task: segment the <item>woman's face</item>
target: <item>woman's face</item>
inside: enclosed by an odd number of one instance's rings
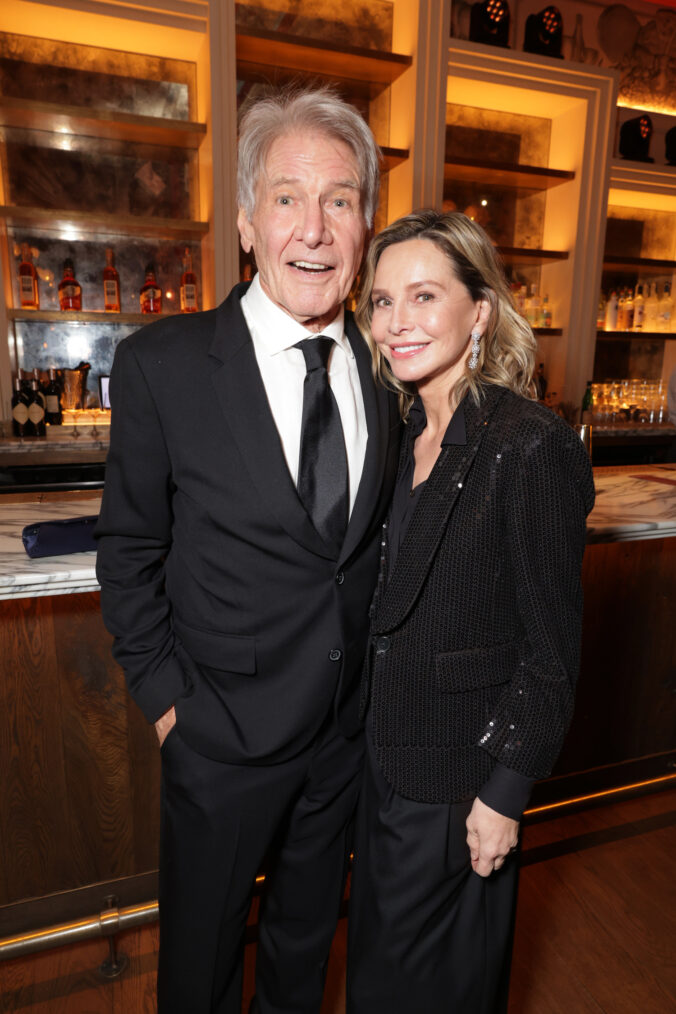
[[[472,329],[483,333],[490,310],[487,300],[474,301],[466,287],[456,276],[451,261],[434,242],[426,239],[413,239],[391,245],[384,250],[377,265],[372,293],[373,312],[371,330],[380,351],[386,358],[396,378],[403,382],[415,384],[420,394],[439,390],[446,396],[463,374],[470,351]]]

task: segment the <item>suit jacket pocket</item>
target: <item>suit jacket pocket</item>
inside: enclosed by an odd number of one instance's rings
[[[518,666],[521,644],[516,641],[480,648],[436,654],[435,667],[437,682],[441,691],[449,693],[468,692],[502,684],[512,679]]]
[[[256,671],[256,661],[255,638],[250,636],[225,634],[190,627],[179,621],[174,622],[175,629],[184,649],[196,663],[212,669],[252,676]]]

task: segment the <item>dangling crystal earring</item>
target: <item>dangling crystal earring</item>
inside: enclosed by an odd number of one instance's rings
[[[474,370],[477,368],[478,364],[480,349],[480,342],[481,334],[477,331],[472,331],[471,336],[472,341],[470,358],[468,364],[469,369]]]

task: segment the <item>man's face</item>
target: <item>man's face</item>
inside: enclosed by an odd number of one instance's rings
[[[366,232],[360,197],[360,177],[356,158],[350,148],[342,142],[323,133],[303,131],[281,135],[272,143],[257,185],[255,207],[251,221],[240,208],[238,222],[242,246],[247,253],[253,248],[263,290],[274,303],[310,330],[318,332],[335,318],[350,290],[360,264]]]

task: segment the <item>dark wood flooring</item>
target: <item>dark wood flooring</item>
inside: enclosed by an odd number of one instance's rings
[[[676,1009],[676,788],[533,824],[524,830],[524,850],[509,1014],[672,1014]],[[108,953],[107,943],[96,941],[0,964],[0,1011],[29,1014],[153,1014],[157,937],[156,925],[119,936],[119,949],[129,957],[129,968],[118,981],[104,983],[96,970]],[[335,939],[322,1014],[344,1014],[345,920],[341,920]],[[255,945],[247,947],[245,974],[245,1011],[252,991]]]

